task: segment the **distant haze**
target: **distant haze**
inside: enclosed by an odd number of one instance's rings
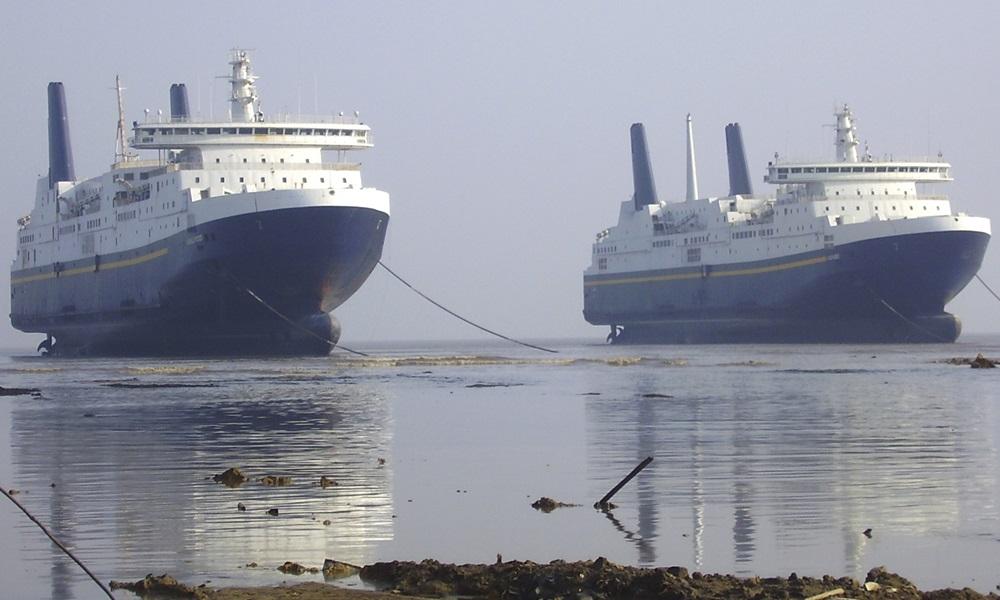
[[[998,68],[1000,7],[997,3],[859,3],[479,2],[221,3],[183,1],[153,4],[131,2],[77,3],[5,2],[0,176],[6,220],[0,227],[4,289],[15,250],[16,219],[32,208],[36,176],[47,172],[46,83],[65,82],[77,177],[88,178],[106,171],[113,158],[116,120],[115,73],[124,81],[127,121],[142,120],[143,108],[168,111],[170,83],[187,83],[192,111],[202,116],[226,114],[228,52],[231,47],[251,47],[264,112],[359,112],[374,131],[375,149],[360,153],[365,184],[391,193],[392,215],[383,260],[439,302],[504,333],[531,338],[586,337],[602,340],[606,332],[582,319],[582,270],[588,265],[594,234],[616,222],[618,205],[632,194],[627,126],[645,121],[659,198],[678,201],[684,194],[684,117],[693,113],[701,195],[724,195],[727,188],[723,127],[734,120],[742,124],[755,191],[770,193],[761,176],[775,151],[789,158],[833,158],[833,105],[848,101],[857,116],[859,134],[875,156],[920,157],[942,153],[953,165],[954,182],[936,191],[950,195],[954,210],[999,219],[994,178],[1000,137]],[[482,335],[430,306],[378,270],[359,293],[335,312],[344,326],[343,341],[450,339]],[[966,333],[998,331],[997,302],[975,281],[946,309],[962,318]],[[18,334],[4,316],[0,336],[2,346],[33,346],[42,336]],[[992,243],[980,275],[1000,290],[1000,249]],[[4,294],[2,314],[9,314],[9,294]]]

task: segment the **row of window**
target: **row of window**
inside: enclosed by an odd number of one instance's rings
[[[613,253],[617,251],[617,246],[606,246],[604,247],[595,247],[594,252],[596,254],[604,254]]]
[[[324,128],[288,128],[266,127],[228,127],[224,128],[214,127],[150,127],[139,129],[140,135],[151,136],[155,134],[164,135],[301,135],[364,137],[368,133],[364,130]]]
[[[659,247],[672,247],[672,240],[659,240],[652,242],[652,247],[656,248]]]
[[[937,167],[919,166],[846,166],[844,167],[802,167],[780,168],[777,169],[778,174],[823,173],[938,173],[945,174],[949,168],[942,166]]]
[[[743,239],[768,236],[773,234],[774,229],[764,229],[762,230],[755,230],[739,231],[731,233],[731,239]]]
[[[266,184],[266,177],[260,177],[258,181],[262,184]],[[245,183],[245,177],[241,176],[237,178],[239,183]],[[309,182],[307,177],[301,177],[301,183],[305,184]],[[281,183],[288,183],[288,177],[281,177]],[[195,183],[201,183],[201,177],[199,176],[195,176]],[[218,180],[222,183],[226,183],[226,177],[223,176]],[[325,177],[319,177],[319,183],[325,183]],[[343,183],[347,183],[347,178],[343,178]]]
[[[118,222],[120,222],[135,219],[137,215],[135,209],[130,211],[125,211],[117,213],[116,218]]]
[[[30,243],[34,241],[35,237],[35,234],[31,233],[33,234],[24,235],[19,237],[19,242],[22,244]]]

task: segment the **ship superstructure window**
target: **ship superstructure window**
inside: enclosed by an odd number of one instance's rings
[[[699,262],[701,259],[701,248],[689,248],[687,251],[687,262]]]

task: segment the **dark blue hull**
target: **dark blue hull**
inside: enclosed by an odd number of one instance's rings
[[[946,305],[978,272],[990,237],[985,233],[970,231],[945,231],[878,238],[783,258],[732,265],[717,265],[623,274],[587,276],[584,283],[584,317],[592,324],[613,326],[613,340],[624,343],[875,342],[954,342],[961,330],[958,320],[943,310]]]
[[[339,325],[328,313],[349,298],[365,281],[380,258],[388,222],[387,214],[367,208],[319,206],[250,213],[209,222],[133,251],[97,256],[76,262],[12,272],[12,325],[23,331],[53,335],[58,353],[101,355],[152,355],[327,354],[339,337]],[[259,301],[246,291],[250,290],[264,302]]]

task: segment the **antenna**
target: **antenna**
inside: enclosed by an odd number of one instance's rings
[[[116,142],[115,163],[126,162],[135,158],[135,154],[130,152],[126,131],[123,95],[124,88],[121,86],[120,76],[116,74],[115,84],[115,88],[117,96],[118,118],[116,137]]]

